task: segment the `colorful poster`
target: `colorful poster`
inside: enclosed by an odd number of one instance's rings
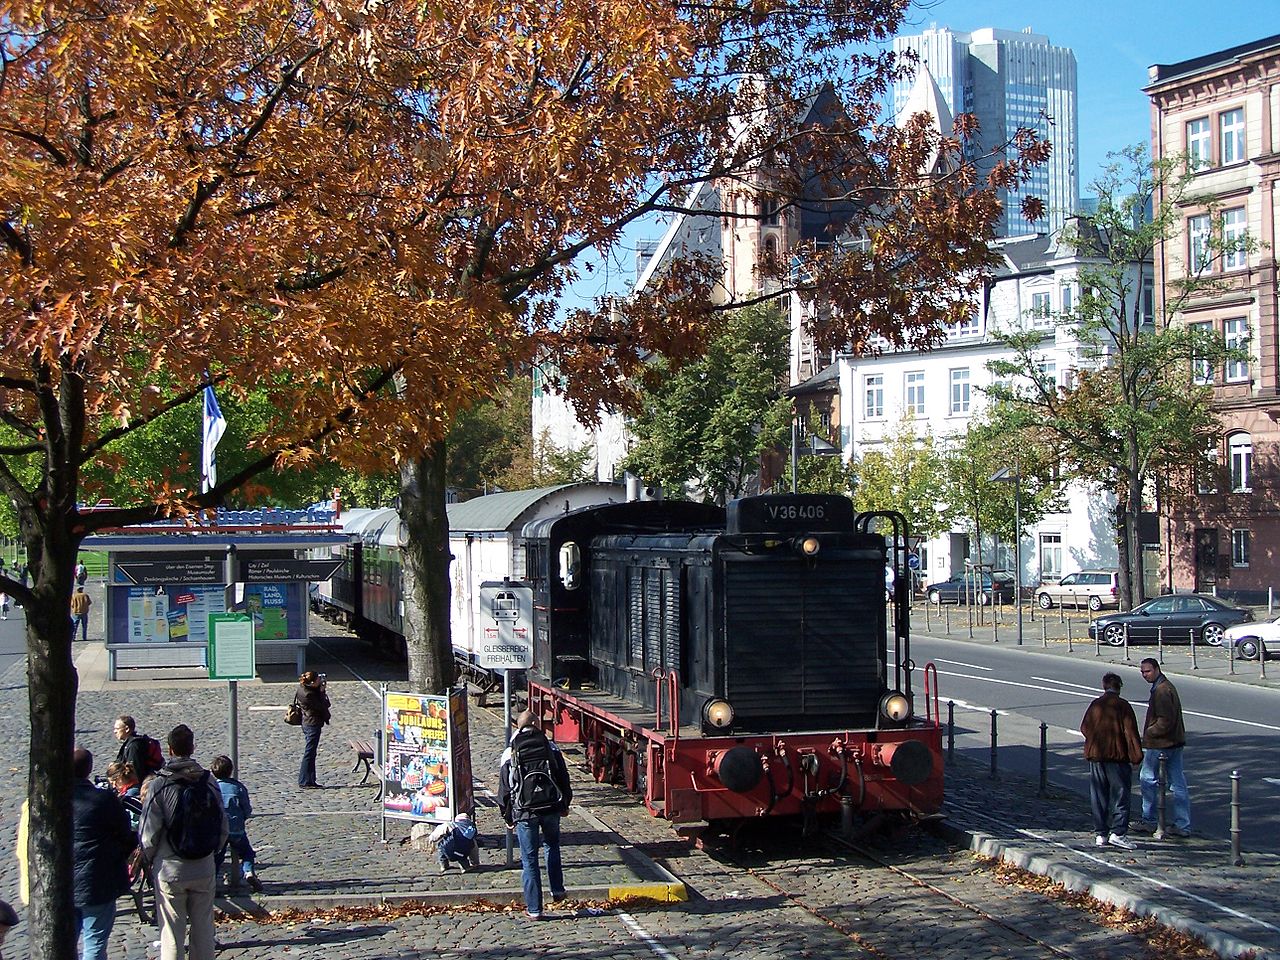
[[[384,783],[383,806],[386,817],[438,823],[452,819],[454,808],[448,698],[388,692],[384,704]]]
[[[465,687],[452,690],[449,697],[450,707],[450,732],[451,754],[453,763],[454,807],[455,813],[464,812],[475,818],[469,733],[468,705]]]
[[[207,643],[208,615],[225,612],[225,594],[222,586],[185,585],[181,586],[156,586],[112,587],[113,591],[127,591],[127,642],[145,643],[186,642]]]
[[[288,599],[286,590],[281,584],[246,584],[244,592],[246,612],[254,619],[255,640],[279,640],[288,638]]]

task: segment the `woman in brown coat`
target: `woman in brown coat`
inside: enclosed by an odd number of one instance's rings
[[[303,711],[301,728],[304,736],[304,749],[298,775],[298,787],[303,788],[319,788],[316,778],[316,758],[322,727],[330,721],[330,701],[327,695],[325,675],[306,670],[299,678],[299,686],[294,698]]]

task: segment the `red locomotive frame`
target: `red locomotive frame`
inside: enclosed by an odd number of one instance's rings
[[[681,731],[677,697],[667,695],[667,718],[662,717],[663,689],[674,691],[678,684],[674,671],[654,678],[659,690],[657,715],[651,721],[626,718],[586,694],[578,695],[529,677],[529,707],[559,743],[582,743],[588,768],[598,782],[614,782],[634,793],[642,793],[647,810],[676,824],[749,819],[771,816],[835,813],[851,802],[855,812],[870,814],[892,810],[926,817],[940,811],[943,799],[942,729],[938,710],[936,670],[931,662],[924,668],[926,717],[904,727],[710,737]],[[723,767],[736,761],[738,770],[757,762],[764,774],[747,789],[733,790],[722,781],[731,773]],[[922,747],[928,754],[929,774],[920,782],[910,786],[895,775],[895,755],[905,762],[922,762]]]

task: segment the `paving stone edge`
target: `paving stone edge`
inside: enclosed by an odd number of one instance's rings
[[[1197,937],[1222,957],[1231,959],[1248,957],[1252,960],[1280,960],[1277,955],[1260,946],[1230,935],[1161,904],[1137,896],[1113,884],[1095,880],[1071,866],[978,831],[972,831],[942,820],[934,828],[949,841],[979,854],[1001,860],[1035,874],[1052,879],[1071,891],[1087,893],[1098,901],[1127,909],[1139,916],[1148,916],[1173,929]]]

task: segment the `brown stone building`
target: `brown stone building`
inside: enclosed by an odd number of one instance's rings
[[[1161,524],[1164,586],[1249,593],[1280,585],[1280,320],[1277,310],[1277,226],[1280,216],[1280,35],[1177,63],[1154,65],[1146,91],[1152,102],[1152,154],[1163,158],[1188,154],[1196,176],[1190,192],[1209,201],[1188,203],[1179,210],[1183,228],[1158,248],[1155,262],[1157,291],[1199,269],[1220,279],[1219,289],[1191,300],[1175,321],[1206,326],[1231,344],[1248,347],[1250,360],[1197,368],[1192,374],[1213,385],[1223,428],[1214,452],[1221,468],[1214,477],[1200,477],[1187,501],[1167,509]],[[1241,250],[1238,239],[1246,235],[1258,244],[1251,253]]]

